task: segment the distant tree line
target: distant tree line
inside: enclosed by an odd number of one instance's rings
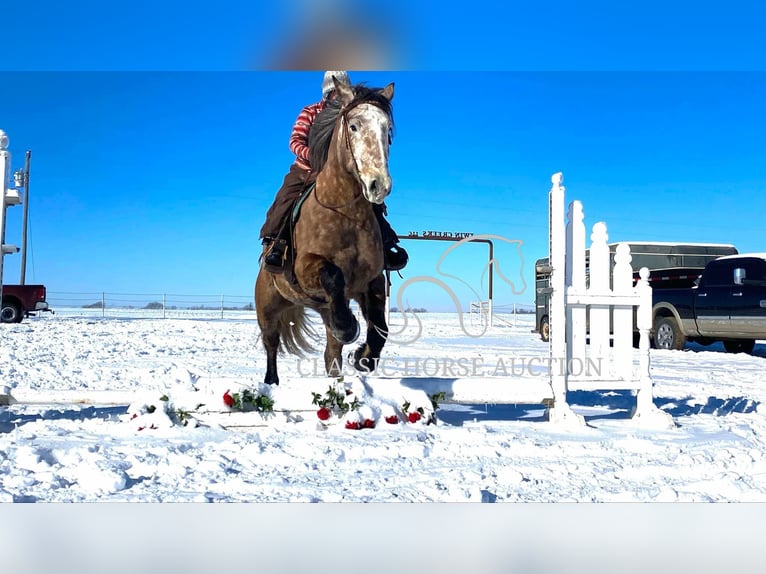
[[[223,307],[217,306],[196,305],[187,307],[179,307],[175,305],[171,306],[165,306],[160,302],[154,301],[148,303],[140,309],[151,310],[162,310],[163,308],[167,310],[176,310],[180,309],[193,310],[221,310]],[[240,310],[251,311],[255,309],[253,303],[249,303],[241,307],[231,306],[224,306],[223,310],[236,311]],[[100,309],[104,308],[103,302],[98,301],[90,304],[83,305],[82,308],[87,309]],[[131,309],[140,308],[131,305],[122,307],[124,308]]]
[[[515,312],[518,314],[535,314],[535,309],[527,307],[516,307]],[[404,311],[407,313],[426,313],[428,312],[426,308],[417,307],[415,308],[408,308]],[[514,312],[513,309],[509,310],[503,309],[502,311],[496,309],[495,312],[498,313],[510,313]],[[392,307],[390,312],[399,312],[399,309],[396,307]]]
[[[535,314],[535,309],[531,309],[527,307],[523,308],[519,307],[514,311],[518,314]]]
[[[241,307],[229,306],[207,306],[203,305],[186,307],[186,309],[193,310],[233,310],[231,311],[240,310],[244,310],[251,311],[255,309],[253,303],[249,303]],[[168,309],[172,309],[169,306]]]
[[[163,307],[163,303],[158,301],[153,301],[148,303],[143,307],[137,307],[130,305],[121,307],[129,309],[161,310],[164,308],[167,310],[179,310],[179,309],[200,311],[211,310],[221,310],[221,306],[194,305],[186,307],[179,307],[175,305]],[[254,311],[254,304],[250,302],[243,306],[224,306],[222,310],[233,311]],[[514,310],[518,314],[534,314],[536,309],[525,306],[519,306]],[[97,301],[93,303],[81,306],[86,309],[101,309],[105,307],[102,301]],[[409,307],[404,311],[407,313],[428,313],[427,309],[423,307]],[[506,310],[505,308],[501,311],[497,308],[495,312],[513,312],[513,310]],[[392,307],[390,311],[396,313],[400,310],[396,307]]]

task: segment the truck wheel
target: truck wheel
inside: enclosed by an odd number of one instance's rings
[[[751,339],[742,339],[740,340],[731,340],[723,341],[723,345],[726,351],[730,353],[745,353],[749,354],[754,350],[755,340]]]
[[[542,341],[548,342],[550,337],[550,331],[549,320],[547,316],[544,316],[541,320],[540,324],[540,328],[539,330]]]
[[[676,321],[673,317],[659,317],[655,320],[654,327],[654,344],[655,348],[669,350],[682,350],[686,342],[686,337],[681,331]]]
[[[19,323],[23,320],[23,315],[20,307],[16,303],[4,302],[0,311],[0,320],[4,323]]]

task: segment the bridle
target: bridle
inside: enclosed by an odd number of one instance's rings
[[[360,100],[353,101],[341,110],[339,114],[339,118],[343,126],[343,138],[346,146],[351,156],[355,171],[354,176],[357,181],[361,180],[359,167],[350,140],[348,114],[353,109],[362,104],[368,104],[376,107],[385,112],[385,108],[373,101]],[[313,192],[315,199],[319,205],[327,209],[338,212],[338,210],[351,206],[364,196],[360,186],[358,191],[351,200],[343,204],[333,206],[323,203],[319,198],[317,194],[317,187],[315,184]],[[391,136],[389,132],[389,146],[391,142]]]

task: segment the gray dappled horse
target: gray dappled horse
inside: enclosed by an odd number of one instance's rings
[[[256,312],[267,357],[266,384],[279,384],[276,355],[280,349],[297,356],[313,349],[311,332],[304,308],[315,309],[322,318],[326,333],[324,357],[326,373],[330,376],[340,376],[343,345],[352,343],[359,337],[359,324],[348,306],[351,300],[357,301],[367,324],[367,339],[354,351],[352,363],[358,371],[374,371],[386,340],[388,328],[385,319],[385,284],[382,240],[379,225],[373,210],[373,204],[382,204],[391,191],[392,183],[388,168],[389,150],[393,128],[392,100],[394,93],[393,82],[382,89],[341,83],[334,79],[339,102],[327,106],[317,117],[310,133],[311,163],[317,174],[315,187],[303,201],[293,232],[291,273],[273,274],[261,266],[255,284]]]

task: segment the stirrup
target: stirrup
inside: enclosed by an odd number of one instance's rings
[[[265,269],[269,272],[277,274],[284,273],[285,257],[286,249],[287,245],[285,239],[274,239],[271,243],[263,260]]]
[[[262,247],[262,250],[258,258],[258,263],[261,264],[264,260],[266,256],[270,253],[271,249],[271,245],[273,241],[273,237],[267,236],[262,239],[261,243]]]
[[[404,268],[408,263],[408,254],[404,249],[395,245],[388,249],[384,253],[384,269],[390,271],[398,271]]]

